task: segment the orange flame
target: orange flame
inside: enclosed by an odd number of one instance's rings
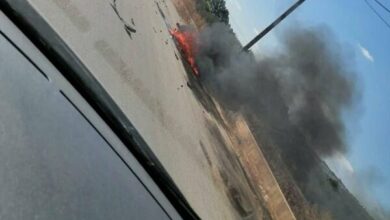
[[[176,28],[169,30],[170,34],[174,37],[182,51],[183,54],[186,60],[190,65],[194,73],[198,78],[199,76],[199,71],[195,61],[196,47],[195,37],[193,33],[189,31],[181,31]]]

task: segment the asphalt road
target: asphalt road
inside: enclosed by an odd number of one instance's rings
[[[187,85],[187,76],[177,50],[168,32],[167,25],[174,25],[181,20],[170,1],[134,0],[129,1],[117,0],[115,4],[113,0],[51,0],[29,0],[77,54],[126,114],[155,153],[194,209],[202,219],[234,219],[238,217],[219,182],[216,182],[200,143],[202,143],[206,151],[212,148],[213,138],[207,127],[207,120],[212,119],[196,99]]]

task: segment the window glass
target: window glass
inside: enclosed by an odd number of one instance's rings
[[[57,88],[39,73],[35,67],[12,46],[6,39],[1,36],[0,41],[0,213],[0,219],[168,219],[168,217],[138,179],[114,153],[108,144],[60,92]]]

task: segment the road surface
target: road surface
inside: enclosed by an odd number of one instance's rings
[[[204,109],[187,86],[187,76],[178,52],[168,32],[167,25],[173,25],[181,21],[174,7],[170,1],[135,0],[128,1],[122,0],[51,0],[29,0],[32,4],[45,18],[85,64],[112,97],[135,126],[164,166],[191,205],[202,219],[236,219],[238,216],[220,183],[213,178],[213,173],[208,164],[204,151],[212,148],[214,138],[207,128],[207,122],[213,119]]]

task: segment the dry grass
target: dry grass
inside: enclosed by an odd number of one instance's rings
[[[179,14],[186,24],[190,24],[195,26],[198,30],[202,29],[207,23],[205,19],[197,12],[196,5],[196,0],[172,0],[172,1],[176,8]]]

